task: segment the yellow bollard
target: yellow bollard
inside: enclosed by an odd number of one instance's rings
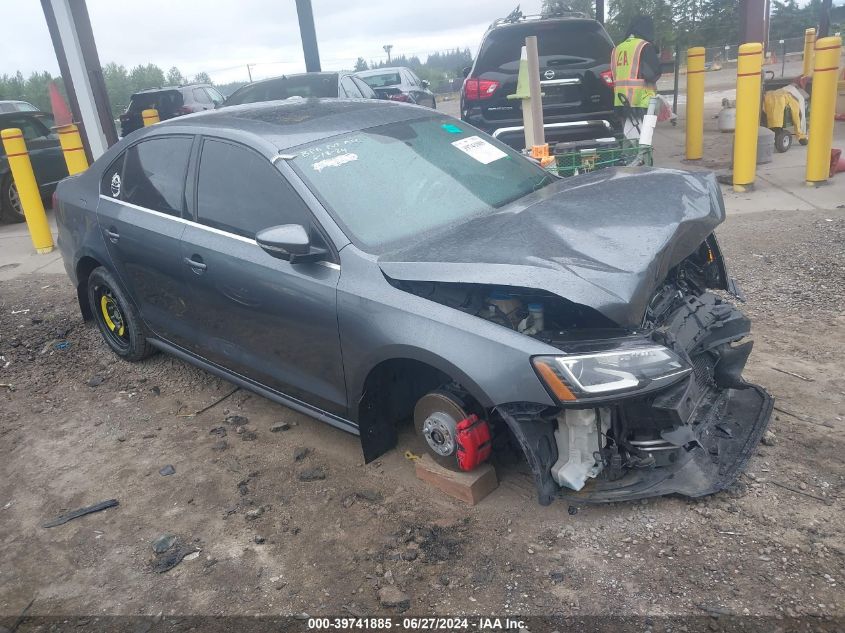
[[[0,134],[12,174],[34,247],[39,254],[50,253],[54,247],[53,240],[41,196],[21,129],[16,128],[3,129]]]
[[[734,136],[733,169],[733,186],[735,192],[743,192],[753,189],[756,174],[757,148],[761,105],[762,55],[763,47],[761,43],[747,43],[739,46],[737,73],[736,102],[736,124]]]
[[[88,168],[88,164],[83,145],[78,128],[75,124],[69,124],[64,126],[59,126],[58,132],[60,143],[68,170],[69,175],[74,175],[83,172]]]
[[[816,41],[812,94],[812,104],[809,123],[809,140],[807,150],[806,184],[811,187],[824,183],[829,177],[831,148],[832,146],[839,63],[842,41],[840,36],[822,38]]]
[[[686,160],[700,160],[703,156],[704,96],[705,49],[701,47],[694,47],[687,50],[687,93],[686,116]]]
[[[815,28],[810,28],[805,30],[804,42],[803,61],[802,71],[801,75],[805,77],[812,76],[814,64],[813,62],[816,33]]]
[[[156,109],[146,109],[142,111],[143,126],[146,127],[160,122],[159,114]]]

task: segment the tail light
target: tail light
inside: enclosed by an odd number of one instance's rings
[[[407,95],[402,93],[392,94],[388,96],[389,100],[397,101],[402,102],[411,102],[411,98]]]
[[[194,112],[194,111],[191,107],[187,106],[180,106],[175,112],[176,115],[181,115],[190,114]]]
[[[498,81],[481,79],[469,78],[464,81],[464,98],[468,101],[477,101],[490,99],[498,88],[500,84]]]
[[[612,88],[614,87],[614,80],[613,73],[611,70],[607,70],[600,73],[601,78],[605,84]]]
[[[58,205],[57,193],[55,190],[52,194],[51,199],[51,209],[55,212],[58,208],[57,203]]]

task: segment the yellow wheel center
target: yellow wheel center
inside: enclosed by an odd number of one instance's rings
[[[122,337],[125,331],[125,327],[121,321],[119,328],[112,318],[110,312],[118,309],[113,299],[105,295],[101,296],[101,311],[105,322],[111,331],[115,332]]]

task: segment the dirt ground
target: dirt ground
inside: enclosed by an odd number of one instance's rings
[[[732,271],[746,292],[756,341],[746,377],[767,387],[777,400],[769,438],[733,489],[705,499],[665,498],[600,506],[538,505],[525,466],[499,467],[500,487],[474,509],[448,498],[417,480],[404,450],[422,451],[406,431],[398,449],[365,467],[356,438],[241,390],[201,414],[188,416],[231,392],[233,386],[163,354],[140,364],[126,364],[110,354],[95,328],[82,323],[68,279],[55,275],[28,276],[0,284],[0,547],[0,616],[16,616],[32,601],[28,614],[376,615],[398,613],[404,608],[381,605],[378,589],[392,585],[409,599],[408,614],[462,613],[700,615],[724,614],[845,616],[844,430],[845,305],[845,217],[841,212],[750,213],[730,218],[718,231]],[[114,498],[120,505],[47,530],[42,524],[64,512]],[[162,574],[155,570],[171,552],[199,552]],[[179,537],[169,552],[157,557],[151,543],[165,533]],[[176,473],[163,477],[159,470],[170,464]]]

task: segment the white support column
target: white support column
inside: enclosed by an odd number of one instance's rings
[[[109,148],[106,137],[101,127],[90,81],[87,74],[79,41],[69,5],[74,0],[50,0],[68,67],[75,90],[84,129],[92,155],[95,160]]]

